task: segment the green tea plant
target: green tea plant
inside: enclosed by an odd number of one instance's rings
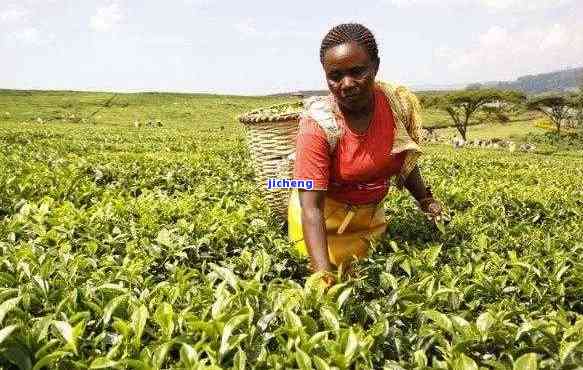
[[[392,189],[384,204],[389,222],[388,234],[372,246],[370,257],[355,264],[354,276],[339,276],[339,283],[326,290],[318,275],[310,275],[305,260],[297,256],[287,240],[285,230],[273,220],[258,191],[238,114],[285,99],[171,94],[121,94],[95,115],[95,124],[59,118],[40,124],[35,118],[74,110],[84,118],[109,98],[107,94],[40,92],[1,92],[0,112],[11,112],[0,124],[0,367],[9,369],[440,369],[576,369],[583,366],[583,189],[583,158],[576,152],[550,155],[471,149],[458,151],[442,146],[426,147],[420,166],[452,217],[443,233],[425,222],[408,195]],[[134,127],[135,118],[154,116],[164,121],[164,127]]]

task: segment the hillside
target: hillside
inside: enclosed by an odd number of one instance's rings
[[[522,76],[514,81],[493,81],[482,83],[481,85],[506,89],[518,90],[527,93],[533,94],[552,91],[568,91],[576,89],[580,82],[578,84],[579,79],[583,78],[583,67],[545,73]]]
[[[418,92],[437,91],[442,91],[462,89],[467,85],[464,84],[427,84],[417,85],[413,84],[411,85],[405,84],[414,91]],[[270,95],[267,96],[277,97],[300,96],[304,97],[317,96],[321,96],[329,94],[328,90],[323,89],[321,90],[300,90],[292,92],[279,93]]]
[[[579,67],[546,73],[522,76],[513,81],[491,81],[468,84],[469,85],[457,84],[447,84],[437,85],[433,84],[417,85],[410,85],[413,91],[438,91],[462,89],[468,86],[478,86],[517,90],[530,94],[534,94],[553,91],[568,91],[575,90],[580,85],[583,78],[583,67]],[[297,90],[299,91],[281,93],[270,95],[275,97],[282,96],[314,96],[325,95],[329,92],[326,90]]]

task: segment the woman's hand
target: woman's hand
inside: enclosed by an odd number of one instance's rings
[[[443,212],[442,206],[437,200],[432,197],[430,197],[419,200],[419,205],[421,210],[429,219],[434,220],[439,219]]]
[[[432,197],[428,197],[418,202],[422,211],[426,216],[435,226],[440,232],[444,234],[446,233],[445,224],[449,223],[450,219],[448,215],[444,212],[440,203]]]
[[[336,279],[335,276],[331,273],[330,272],[326,272],[322,277],[322,279],[326,287],[327,289],[336,283]]]
[[[420,173],[418,166],[415,166],[407,178],[404,184],[411,194],[417,201],[422,212],[432,221],[440,221],[443,215],[443,210],[441,204],[434,198],[430,187],[426,186]]]

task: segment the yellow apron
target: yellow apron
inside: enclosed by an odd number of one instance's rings
[[[329,257],[332,264],[338,266],[342,263],[349,263],[354,257],[361,258],[368,255],[370,241],[381,236],[385,232],[387,225],[382,204],[377,204],[362,206],[350,206],[326,197],[324,215],[326,226],[326,231]],[[288,234],[290,240],[301,255],[308,255],[303,238],[303,232],[301,218],[301,208],[297,189],[292,189],[288,209]]]

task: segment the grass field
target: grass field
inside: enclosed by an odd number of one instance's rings
[[[59,92],[4,92],[0,92],[0,367],[6,369],[120,369],[247,369],[409,369],[439,368],[462,369],[576,369],[583,366],[583,158],[564,149],[540,154],[471,149],[454,150],[444,145],[428,145],[420,164],[425,177],[453,217],[443,234],[426,223],[409,196],[393,188],[384,203],[390,228],[369,258],[358,263],[355,276],[327,290],[306,270],[306,262],[291,251],[284,228],[271,217],[253,180],[253,170],[237,115],[253,108],[284,101],[280,98],[263,98],[173,94],[121,94],[104,107],[111,94]],[[496,125],[469,128],[470,135],[521,135],[523,126],[516,122],[495,133]],[[161,120],[161,127],[134,127],[134,121]]]
[[[519,121],[502,124],[497,122],[471,126],[468,130],[468,140],[477,139],[483,139],[502,138],[512,140],[516,142],[523,142],[528,141],[529,134],[541,135],[547,132],[546,130],[535,126],[532,121]],[[438,131],[440,135],[450,138],[459,137],[458,131],[454,128],[445,128]]]

